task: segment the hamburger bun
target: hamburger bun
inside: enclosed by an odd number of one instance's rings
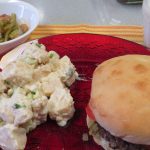
[[[131,143],[136,144],[150,145],[150,56],[142,55],[127,55],[123,56],[117,57],[106,61],[99,65],[94,72],[93,77],[91,94],[91,98],[89,104],[89,106],[95,116],[96,122],[114,136],[118,137],[126,141]]]

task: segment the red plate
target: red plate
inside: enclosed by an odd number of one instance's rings
[[[40,39],[39,38],[39,42],[45,45],[48,50],[54,50],[58,52],[61,56],[68,55],[76,67],[79,74],[83,76],[88,81],[77,81],[71,88],[71,92],[74,98],[76,110],[76,112],[72,120],[68,124],[68,126],[63,128],[56,125],[54,121],[49,120],[45,123],[36,128],[35,130],[28,134],[28,139],[27,143],[26,150],[63,150],[61,149],[68,150],[101,150],[102,148],[94,143],[91,137],[90,137],[88,142],[83,142],[82,137],[83,133],[88,133],[86,122],[85,106],[86,106],[89,100],[90,96],[91,82],[92,74],[97,64],[98,64],[106,60],[117,56],[129,54],[143,54],[150,55],[150,52],[144,47],[140,45],[121,39],[108,36],[101,35],[83,34],[67,34],[65,35],[60,35],[52,36]]]

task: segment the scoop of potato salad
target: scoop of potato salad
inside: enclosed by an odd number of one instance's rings
[[[74,106],[74,102],[68,87],[72,85],[78,76],[76,69],[67,56],[61,58],[55,51],[51,51],[47,52],[44,45],[40,44],[36,42],[26,44],[26,48],[22,53],[18,55],[16,59],[12,61],[5,66],[0,74],[0,138],[0,147],[5,150],[13,150],[24,149],[27,141],[26,133],[34,129],[39,125],[47,120],[48,115],[52,120],[56,120],[57,124],[61,126],[65,126],[67,122],[73,115],[75,111]]]

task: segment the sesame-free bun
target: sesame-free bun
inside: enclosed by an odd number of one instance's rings
[[[150,56],[142,55],[127,55],[123,56],[117,57],[106,61],[99,65],[94,72],[93,77],[92,84],[91,97],[89,105],[95,117],[97,122],[114,136],[119,137],[128,142],[138,144],[150,145]]]

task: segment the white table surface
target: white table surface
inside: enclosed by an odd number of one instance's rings
[[[82,24],[103,25],[143,25],[142,14],[142,9],[141,5],[124,5],[119,3],[115,0],[23,0],[30,3],[34,5],[38,10],[40,14],[40,24],[65,24],[69,25],[78,24]]]

